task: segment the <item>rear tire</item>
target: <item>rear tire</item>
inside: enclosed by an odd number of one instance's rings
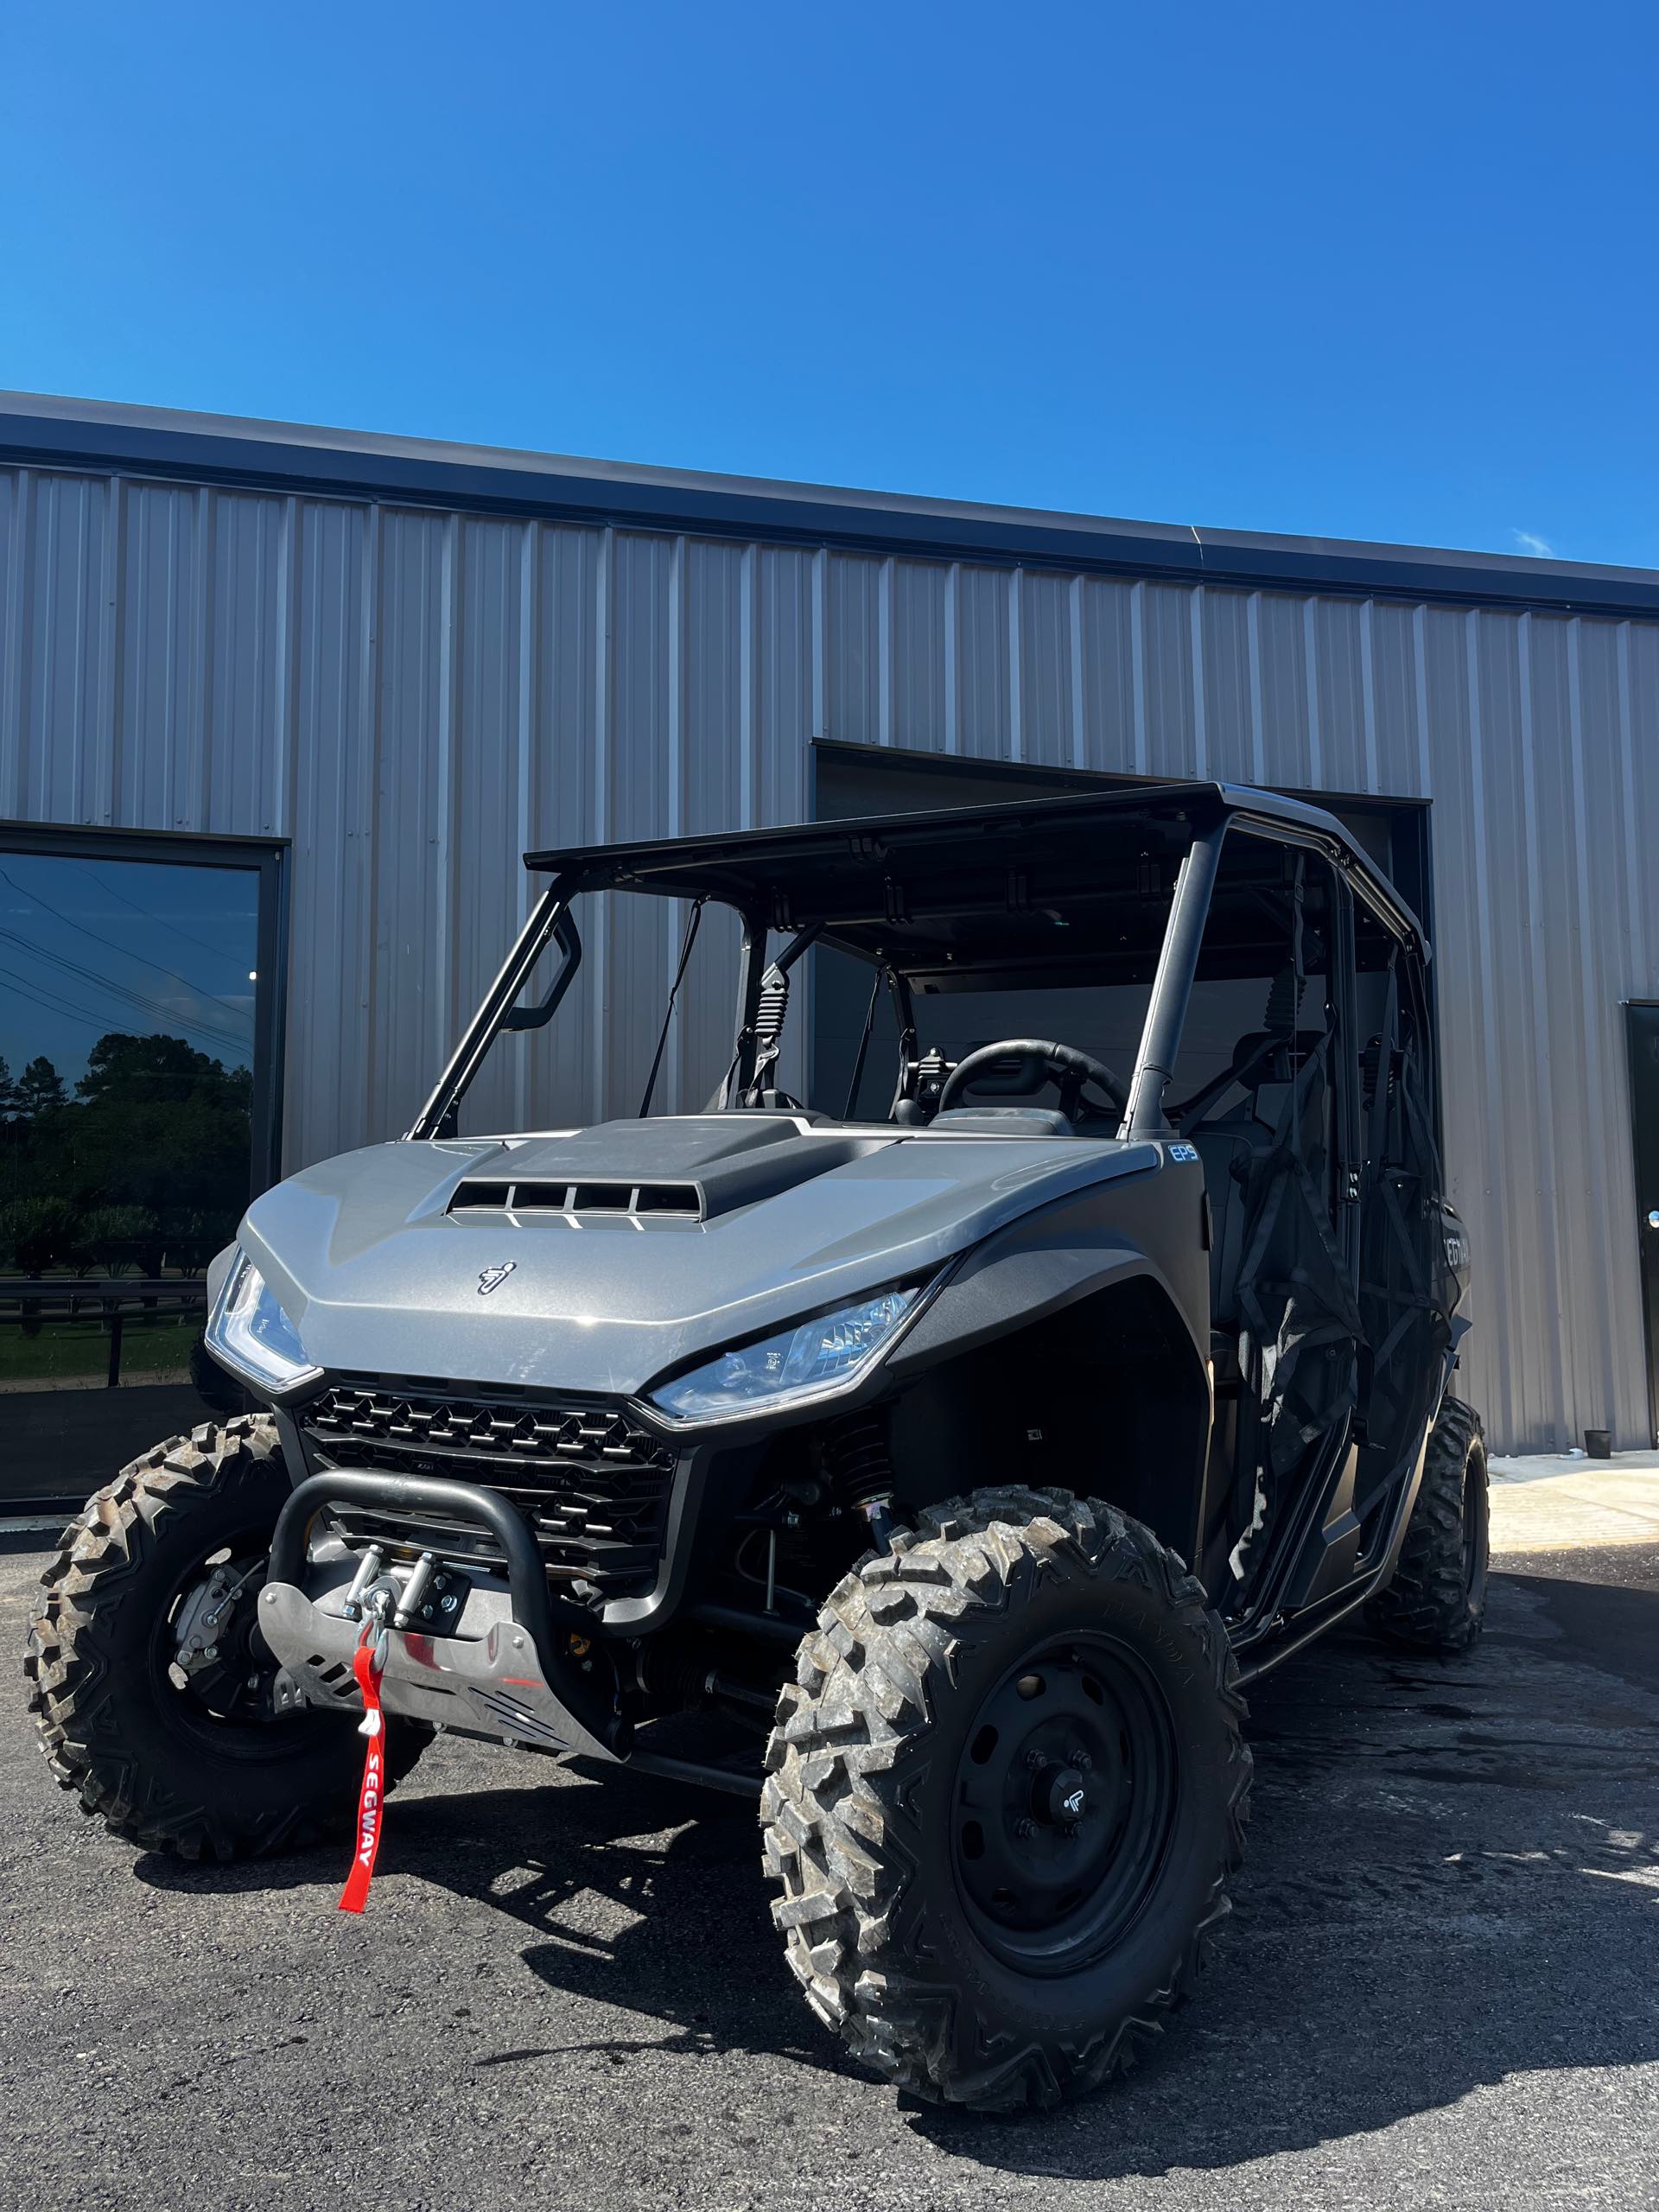
[[[1481,1421],[1471,1407],[1447,1397],[1429,1437],[1420,1491],[1413,1507],[1394,1576],[1364,1608],[1367,1624],[1383,1641],[1410,1649],[1453,1655],[1471,1649],[1481,1633],[1485,1612],[1489,1539],[1488,1470]]]
[[[363,1750],[350,1718],[314,1712],[271,1719],[264,1689],[276,1668],[252,1625],[270,1535],[289,1489],[274,1424],[268,1416],[245,1416],[171,1440],[131,1463],[65,1531],[59,1554],[41,1579],[48,1594],[30,1632],[24,1667],[42,1747],[58,1782],[119,1836],[191,1859],[265,1854],[352,1830]],[[187,1674],[179,1665],[178,1624],[218,1560],[231,1582],[247,1573],[245,1591],[226,1607],[222,1656]],[[409,1771],[430,1738],[430,1731],[395,1717],[387,1725],[387,1787]]]
[[[1051,2106],[1092,2089],[1124,2066],[1190,1991],[1209,1941],[1230,1910],[1224,1885],[1241,1855],[1251,1770],[1229,1641],[1198,1583],[1147,1529],[1105,1504],[1013,1486],[941,1504],[842,1580],[800,1649],[796,1681],[781,1693],[762,1803],[766,1868],[782,1886],[772,1912],[810,2005],[862,2061],[916,2096],[988,2110]]]

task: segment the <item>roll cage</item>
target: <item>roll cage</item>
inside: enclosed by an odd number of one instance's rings
[[[1136,788],[745,832],[526,854],[527,870],[551,878],[408,1133],[412,1141],[454,1135],[461,1102],[498,1035],[548,1025],[575,977],[582,952],[572,902],[585,893],[628,891],[690,901],[694,920],[709,901],[732,908],[741,924],[734,1052],[719,1103],[744,1101],[766,1071],[767,995],[813,944],[852,954],[888,976],[902,1034],[914,1029],[912,993],[1103,979],[1153,984],[1120,1135],[1169,1135],[1166,1104],[1224,836],[1234,828],[1325,856],[1375,920],[1426,963],[1429,949],[1419,920],[1332,817],[1309,804],[1248,787],[1216,783]],[[561,962],[539,1001],[520,1002],[550,943]],[[1138,909],[1141,923],[1124,931],[1126,902]],[[774,934],[787,940],[775,956],[767,950]]]

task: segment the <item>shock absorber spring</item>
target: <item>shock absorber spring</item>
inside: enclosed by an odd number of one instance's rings
[[[826,1432],[823,1444],[823,1470],[835,1497],[863,1515],[877,1549],[888,1549],[893,1528],[892,1510],[894,1479],[883,1414],[874,1410],[846,1417]]]

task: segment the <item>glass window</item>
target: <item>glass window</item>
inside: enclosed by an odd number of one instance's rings
[[[262,870],[0,846],[0,1498],[83,1497],[145,1444],[202,1420],[205,1408],[191,1381],[207,1262],[232,1236],[251,1191]]]

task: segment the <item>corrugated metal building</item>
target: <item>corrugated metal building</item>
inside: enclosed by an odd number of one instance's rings
[[[0,817],[14,822],[286,841],[287,1051],[281,1152],[288,1166],[402,1129],[525,911],[524,848],[794,820],[812,813],[825,743],[923,753],[969,766],[1222,777],[1432,807],[1433,912],[1451,1188],[1476,1238],[1479,1304],[1467,1380],[1501,1446],[1545,1450],[1605,1423],[1627,1445],[1651,1438],[1622,1004],[1659,984],[1659,906],[1644,861],[1659,842],[1659,577],[1645,572],[1106,522],[11,395],[0,403]],[[589,944],[579,1046],[496,1061],[486,1112],[534,1122],[626,1109],[635,1099],[676,950],[671,929],[616,918]],[[696,1103],[723,1063],[724,1003],[689,1007],[672,1055],[671,1096]]]

